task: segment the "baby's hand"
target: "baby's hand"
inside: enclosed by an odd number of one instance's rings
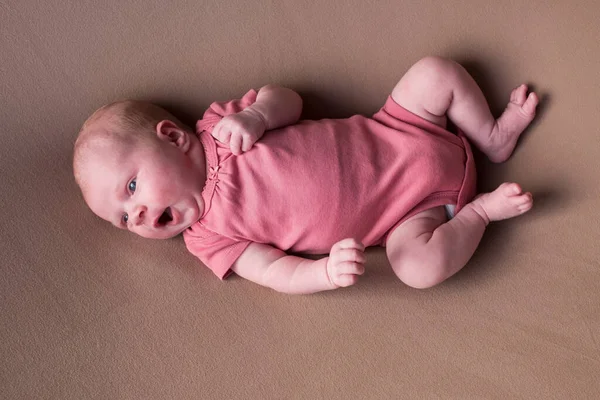
[[[224,144],[229,144],[232,154],[239,155],[249,150],[252,146],[264,133],[266,129],[266,122],[263,116],[257,111],[247,107],[246,109],[238,113],[226,116],[220,122],[215,125],[212,132],[212,136]]]
[[[364,264],[366,260],[364,252],[365,248],[362,243],[352,238],[348,238],[336,243],[332,246],[326,268],[328,277],[333,286],[338,287],[347,287],[356,283],[359,275],[361,275],[365,272]]]

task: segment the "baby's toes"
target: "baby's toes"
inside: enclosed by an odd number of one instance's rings
[[[531,194],[532,193],[526,193],[525,195],[521,196],[520,197],[517,207],[519,211],[523,212],[527,211],[531,209],[533,205],[533,198]]]
[[[511,93],[510,102],[518,105],[521,106],[525,103],[527,96],[527,89],[528,89],[527,85],[523,84],[511,91]]]
[[[533,201],[532,194],[530,192],[521,195],[515,196],[509,198],[509,202],[513,208],[517,210],[522,213],[527,211],[532,208]]]
[[[509,197],[516,196],[522,193],[522,190],[520,186],[516,183],[504,183],[500,185],[498,189],[505,197]]]
[[[523,112],[531,116],[535,115],[536,108],[539,102],[539,100],[536,94],[537,93],[531,92],[524,103],[523,102],[522,108]]]
[[[517,208],[518,209],[520,213],[524,213],[532,209],[533,205],[533,202],[529,202],[527,203],[522,205]]]

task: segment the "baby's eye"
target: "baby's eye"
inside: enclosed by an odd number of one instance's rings
[[[128,220],[128,214],[126,213],[124,213],[122,217],[122,222],[125,224],[127,224]]]
[[[136,178],[133,179],[133,180],[129,182],[128,187],[129,191],[132,193],[134,193],[136,189]]]

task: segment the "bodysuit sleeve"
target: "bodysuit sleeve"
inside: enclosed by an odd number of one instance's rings
[[[220,279],[225,279],[231,272],[230,268],[248,246],[252,242],[248,241],[237,241],[213,232],[205,228],[201,224],[197,223],[192,227],[185,231],[183,235],[186,246],[189,251],[197,257]]]
[[[197,122],[196,127],[197,132],[207,131],[211,132],[214,125],[220,121],[223,117],[240,112],[251,105],[256,101],[257,93],[254,89],[250,89],[242,98],[233,100],[221,102],[213,102],[205,112],[202,119]]]

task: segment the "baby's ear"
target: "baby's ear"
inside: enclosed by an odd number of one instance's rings
[[[188,151],[190,144],[190,140],[188,135],[186,131],[178,127],[174,122],[167,120],[163,120],[157,124],[156,129],[157,137],[161,140],[169,143],[175,146],[184,152],[184,153]]]

